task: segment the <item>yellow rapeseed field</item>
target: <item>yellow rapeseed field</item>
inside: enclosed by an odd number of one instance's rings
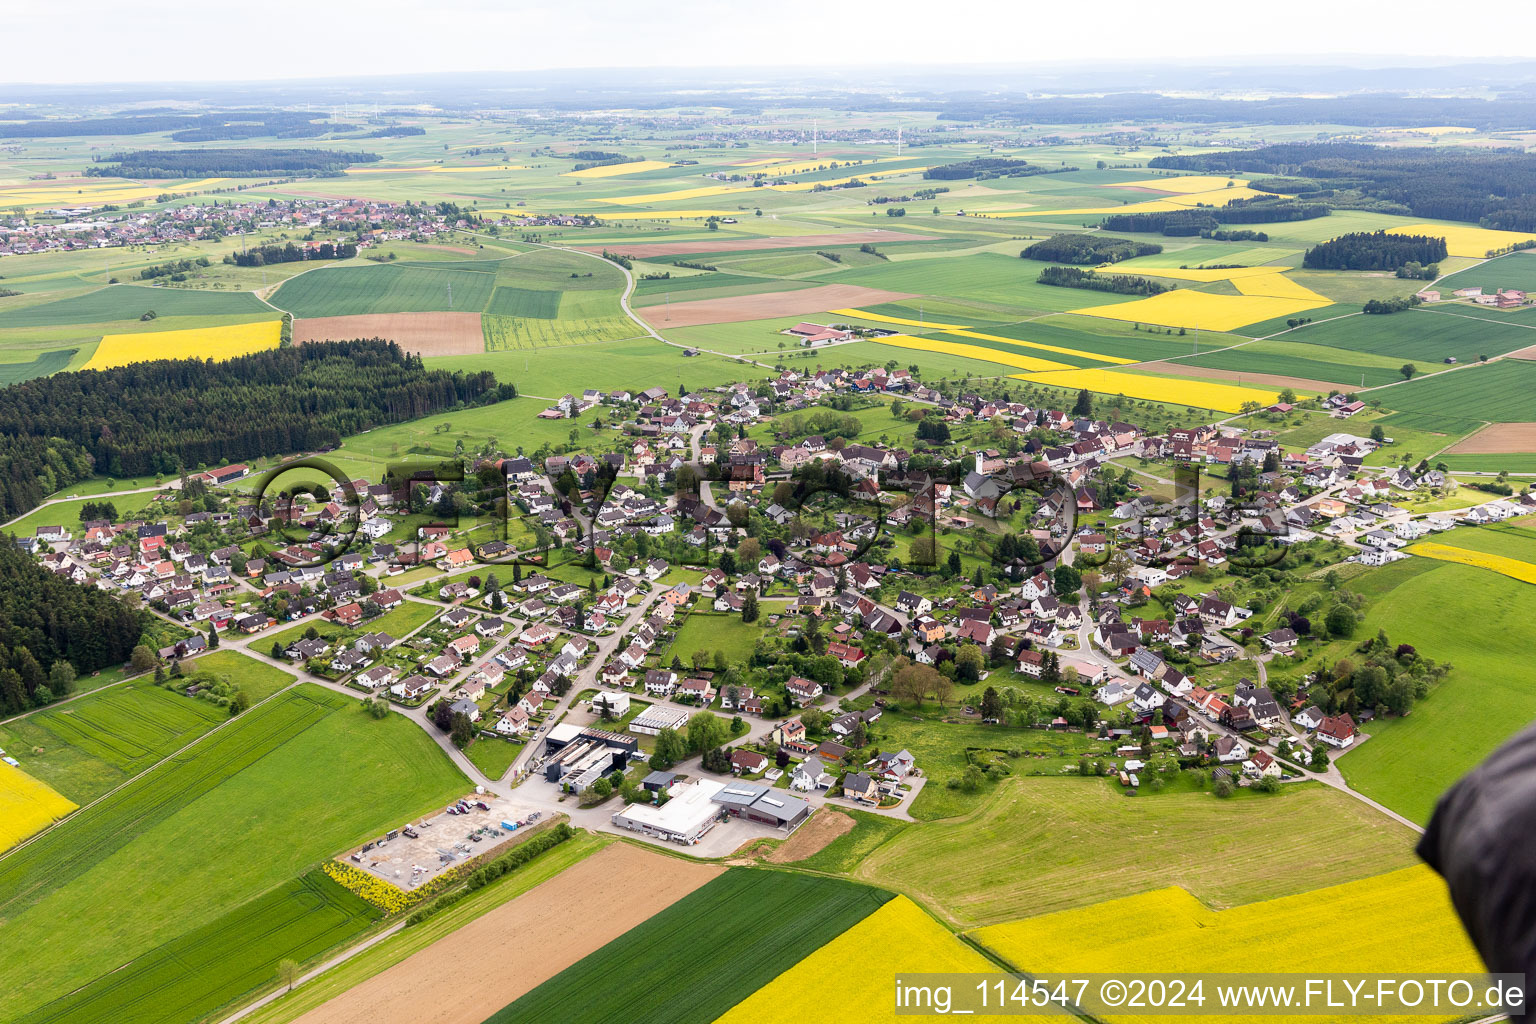
[[[1133,359],[1118,357],[1044,343],[1035,342],[967,330],[954,329],[943,331],[947,335],[999,342],[1067,355],[1077,356],[1111,364],[1128,365],[1138,361]]]
[[[593,178],[602,178],[660,169],[672,166],[670,161],[642,160],[594,167],[579,171],[564,172],[561,176]]]
[[[281,322],[273,320],[239,325],[171,331],[109,335],[104,337],[91,358],[81,369],[105,369],[149,360],[198,358],[220,361],[257,351],[279,347]]]
[[[1232,283],[1235,288],[1245,296],[1257,296],[1292,299],[1323,305],[1330,304],[1332,300],[1279,273],[1233,279]]]
[[[833,156],[816,160],[783,162],[776,160],[754,161],[736,166],[758,166],[763,168],[761,173],[771,177],[805,173],[827,168],[833,163],[844,164],[843,159]],[[847,170],[856,173],[863,167],[906,159],[902,157],[885,157],[866,161]]]
[[[1497,230],[1465,225],[1444,226],[1440,225],[1418,224],[1388,229],[1388,233],[1445,237],[1449,256],[1484,258],[1491,251],[1505,248],[1519,242],[1533,240],[1536,236],[1531,233]]]
[[[76,809],[77,805],[55,791],[51,787],[9,764],[0,761],[0,853],[43,829]]]
[[[894,335],[870,340],[875,342],[904,348],[941,353],[1001,364],[1001,365],[1035,372],[1073,369],[1070,365],[1043,359],[1039,359],[1008,351],[944,340],[933,337],[920,337],[901,335]]]
[[[341,885],[354,893],[367,902],[390,914],[401,912],[420,899],[413,893],[408,893],[362,869],[333,860],[322,863],[322,870]]]
[[[1476,973],[1484,969],[1454,913],[1443,882],[1426,866],[1417,866],[1318,890],[1220,911],[1210,911],[1182,889],[1170,888],[1072,910],[986,927],[970,936],[1018,970],[1032,972],[1120,972],[1169,974],[1234,971],[1233,950],[1242,950],[1241,962],[1261,971],[1391,973],[1410,969],[1422,973]],[[1110,1016],[1113,1021],[1190,1021],[1215,1019],[1177,1016],[1139,1017],[1129,1014]],[[1413,1020],[1424,1022],[1433,1018],[1351,1017],[1351,1021]],[[1348,923],[1338,927],[1318,927],[1322,919]],[[1224,1015],[1226,1021],[1275,1019]]]
[[[1160,177],[1135,181],[1110,183],[1103,186],[1113,188],[1143,188],[1178,194],[1204,193],[1219,190],[1225,190],[1228,182],[1233,182],[1236,187],[1242,187],[1248,185],[1248,179],[1214,175],[1187,175],[1174,177]]]
[[[1165,378],[1130,372],[1092,368],[1074,368],[1056,372],[1039,372],[1011,375],[1017,378],[1051,386],[1073,389],[1087,389],[1101,394],[1169,403],[1228,412],[1238,412],[1246,401],[1268,405],[1278,401],[1278,394],[1272,391],[1194,378]]]
[[[897,897],[747,997],[717,1020],[714,1024],[804,1024],[808,1021],[836,1020],[840,1024],[880,1024],[913,1019],[895,1015],[894,983],[905,973],[997,974],[998,967],[951,934],[905,896]],[[966,1020],[1060,1022],[1072,1019],[1064,1016],[1032,1015],[1021,1016],[973,1015]]]
[[[1407,547],[1408,553],[1433,559],[1458,563],[1492,571],[1526,583],[1536,584],[1536,566],[1531,563],[1500,555],[1470,550],[1434,542],[1418,542]]]
[[[866,320],[875,322],[940,330],[958,331],[968,329],[968,325],[960,325],[896,317],[864,311],[854,308],[844,308],[827,311],[832,315]]]
[[[1142,299],[1078,309],[1074,313],[1123,321],[1193,329],[1228,331],[1268,319],[1288,316],[1330,304],[1329,300],[1318,295],[1314,300],[1258,295],[1220,295],[1186,289],[1178,289]]]
[[[624,206],[661,202],[668,202],[744,192],[756,190],[751,186],[702,186],[693,188],[621,197],[603,198],[596,201],[608,204]]]

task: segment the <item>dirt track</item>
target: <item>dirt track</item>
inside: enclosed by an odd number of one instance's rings
[[[327,340],[344,340],[379,337],[396,341],[403,349],[429,356],[473,354],[485,351],[480,314],[472,312],[409,312],[390,314],[376,314],[294,319],[293,332],[295,344]]]
[[[858,244],[930,239],[930,236],[890,231],[869,230],[864,231],[796,236],[780,236],[716,239],[688,242],[662,242],[600,246],[576,246],[584,251],[599,253],[606,249],[638,258],[662,257],[698,253],[717,253]]]
[[[1446,454],[1490,454],[1536,452],[1536,423],[1528,422],[1494,423],[1484,427],[1446,450]]]
[[[635,311],[656,328],[681,327],[785,317],[807,316],[828,310],[900,301],[913,295],[847,285],[827,285],[794,291],[774,292],[670,304],[670,310],[665,306],[649,306]]]
[[[491,911],[380,974],[298,1018],[297,1024],[478,1024],[531,989],[720,874],[723,868],[659,854],[622,842],[608,846],[546,882]]]
[[[1333,383],[1284,375],[1244,372],[1193,366],[1181,363],[1159,360],[1140,364],[1136,367],[1150,372],[1192,377],[1201,377],[1217,380],[1240,381],[1244,384],[1263,385],[1278,388],[1288,387],[1319,392],[1325,395],[1333,390],[1342,390],[1345,386]]]

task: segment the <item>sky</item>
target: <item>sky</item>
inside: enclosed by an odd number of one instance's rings
[[[1484,31],[1498,24],[1529,25],[1529,0],[1468,0],[1450,21],[1442,0],[1288,0],[1278,5],[1227,0],[968,0],[954,8],[928,0],[879,0],[871,5],[799,0],[745,3],[728,0],[584,0],[574,3],[479,0],[270,0],[259,3],[190,5],[184,0],[72,0],[62,9],[40,0],[11,0],[3,14],[7,44],[0,81],[38,83],[240,81],[384,74],[608,67],[818,67],[1073,63],[1169,59],[1205,63],[1304,55],[1304,62],[1355,63],[1340,56],[1432,56],[1453,59],[1536,57],[1536,35]]]

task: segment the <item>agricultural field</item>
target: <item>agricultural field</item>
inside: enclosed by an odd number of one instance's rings
[[[382,913],[317,870],[312,870],[133,960],[130,964],[20,1018],[21,1024],[91,1024],[102,1020],[131,1021],[135,1024],[178,1024],[201,1016],[271,982],[281,961],[305,962],[360,936]]]
[[[463,792],[467,783],[417,725],[398,715],[373,721],[350,699],[313,686],[301,686],[257,707],[0,861],[0,909],[8,923],[0,937],[0,978],[17,1013],[32,1011],[195,929],[209,924],[257,894],[298,876],[318,860]],[[316,765],[325,765],[326,786],[313,786]],[[141,899],[147,885],[159,894],[152,906]],[[62,918],[78,923],[67,931],[55,927]]]
[[[1536,584],[1536,564],[1526,561],[1484,551],[1469,550],[1463,547],[1435,542],[1416,542],[1405,549],[1412,555],[1471,566],[1497,573],[1525,583]]]
[[[1240,947],[1261,959],[1245,961],[1266,970],[1350,972],[1390,972],[1411,964],[1414,970],[1477,973],[1484,969],[1454,914],[1443,882],[1425,866],[1417,865],[1340,884],[1226,909],[1212,910],[1184,888],[1163,888],[1085,907],[987,927],[970,936],[1016,970],[1041,973],[1108,970],[1184,974],[1233,970],[1232,949]],[[1306,943],[1297,943],[1294,936],[1314,925],[1321,905],[1362,926],[1323,930]],[[1110,1021],[1199,1020],[1192,1016],[1149,1016],[1126,1013],[1109,1015]],[[1224,1015],[1226,1020],[1257,1021],[1266,1017]],[[1378,1016],[1363,1018],[1375,1021],[1410,1019]]]
[[[0,854],[45,828],[76,809],[76,804],[50,788],[47,784],[8,764],[0,763],[0,818]]]
[[[1412,424],[1432,423],[1441,418],[1454,421],[1469,416],[1492,422],[1528,422],[1536,420],[1536,362],[1505,359],[1395,386],[1379,395],[1386,406],[1412,417]]]
[[[236,326],[104,336],[84,369],[104,369],[157,359],[209,359],[220,361],[255,352],[278,348],[281,324],[278,319]]]
[[[355,264],[319,267],[286,281],[271,297],[271,304],[300,318],[429,311],[485,311],[496,283],[496,264],[493,260],[452,264],[423,263]]]
[[[273,310],[250,293],[222,293],[121,284],[103,288],[80,295],[17,309],[8,309],[3,305],[7,300],[0,300],[0,308],[6,328],[34,328],[97,324],[128,320],[137,321],[146,313],[153,312],[157,317],[214,316],[253,314],[272,316]]]
[[[1514,289],[1524,291],[1536,291],[1536,252],[1517,252],[1483,262],[1443,278],[1435,286],[1445,297],[1459,289],[1471,287],[1480,287],[1487,293],[1495,293],[1501,289]]]
[[[838,879],[736,868],[694,891],[488,1018],[487,1024],[577,1015],[590,1020],[622,1018],[640,1023],[709,1024],[731,1008],[744,994],[764,985],[890,901],[891,893]],[[730,955],[695,963],[691,971],[681,972],[656,958],[656,949],[687,948],[730,950]],[[594,976],[607,980],[601,987],[590,984]]]
[[[1317,785],[1291,788],[1274,797],[1221,801],[1206,792],[1177,789],[1129,798],[1111,781],[1068,778],[1014,778],[1001,783],[994,798],[965,817],[905,829],[864,857],[851,876],[895,885],[962,929],[1009,920],[1027,913],[1079,907],[1130,892],[1179,884],[1212,906],[1228,906],[1295,893],[1323,882],[1345,881],[1414,862],[1414,833],[1349,797]],[[1241,870],[1256,843],[1277,853],[1262,873]],[[1277,816],[1288,824],[1276,831]]]
[[[1454,309],[1420,307],[1389,315],[1365,315],[1354,309],[1346,316],[1326,320],[1322,313],[1316,314],[1316,321],[1285,334],[1283,341],[1387,357],[1402,362],[1441,364],[1449,357],[1464,365],[1526,347],[1536,341],[1536,317],[1505,319],[1492,318],[1476,306]]]
[[[1239,412],[1246,403],[1266,405],[1276,402],[1280,394],[1276,391],[1192,378],[1155,377],[1147,374],[1097,369],[1083,369],[1011,375],[1019,379],[1065,389],[1087,389],[1099,394],[1183,405],[1232,413]]]

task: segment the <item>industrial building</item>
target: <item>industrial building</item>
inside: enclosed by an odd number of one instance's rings
[[[628,728],[630,732],[645,735],[658,735],[662,729],[669,728],[675,730],[681,729],[686,723],[691,713],[686,710],[658,705],[654,705],[644,711],[631,721]]]
[[[637,749],[639,741],[629,736],[563,723],[552,728],[545,738],[545,777],[547,781],[568,786],[571,792],[579,793],[598,779],[617,769],[623,769],[628,763],[629,755]]]
[[[808,803],[783,791],[753,783],[736,781],[726,785],[711,798],[733,816],[791,831],[807,818],[811,810]]]
[[[637,802],[614,813],[611,820],[614,825],[652,837],[686,845],[694,844],[711,829],[720,815],[720,807],[712,800],[724,787],[723,783],[702,779],[692,784],[680,783],[668,790],[669,801],[659,806]]]

